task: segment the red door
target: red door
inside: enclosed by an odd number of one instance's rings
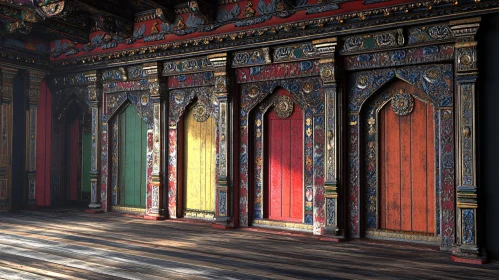
[[[380,190],[380,228],[391,230],[430,233],[435,233],[435,182],[434,177],[435,173],[434,166],[434,129],[433,110],[432,106],[415,98],[413,111],[409,115],[403,116],[396,115],[389,103],[382,108],[379,113],[379,122]]]
[[[298,222],[302,222],[303,209],[303,112],[295,103],[292,115],[285,119],[279,118],[274,110],[270,109],[266,115],[267,139],[268,178],[267,183],[268,190],[267,194],[268,208],[268,218],[274,220],[280,220]]]

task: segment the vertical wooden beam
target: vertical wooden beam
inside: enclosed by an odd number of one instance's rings
[[[324,161],[325,171],[324,194],[324,207],[326,215],[324,224],[318,225],[313,228],[321,228],[320,232],[313,233],[334,237],[332,238],[344,238],[343,221],[339,220],[338,210],[340,209],[339,205],[341,202],[338,176],[339,172],[339,143],[340,135],[338,107],[339,105],[339,98],[337,90],[337,83],[335,73],[335,58],[337,39],[336,37],[312,41],[312,43],[321,55],[319,62],[320,73],[325,93],[324,129],[325,133],[325,157]]]
[[[25,93],[28,99],[29,107],[28,107],[27,132],[28,150],[26,151],[28,156],[27,172],[28,178],[28,199],[27,203],[28,207],[33,208],[37,207],[36,188],[36,156],[37,114],[38,102],[40,94],[40,88],[41,82],[45,75],[45,73],[40,71],[28,70],[26,76],[27,80]]]
[[[98,213],[102,211],[106,211],[107,202],[104,207],[101,202],[107,198],[101,198],[99,185],[100,173],[100,155],[104,153],[100,153],[100,145],[99,145],[101,138],[100,128],[101,118],[100,106],[101,104],[100,100],[102,96],[102,86],[101,73],[97,71],[92,71],[84,73],[89,83],[87,86],[88,90],[88,104],[90,105],[91,113],[91,158],[90,178],[91,186],[91,203],[90,201],[88,212],[94,213]],[[101,160],[107,160],[106,158]]]
[[[480,263],[485,262],[485,257],[479,243],[477,218],[478,202],[477,157],[477,125],[478,93],[476,82],[478,76],[477,57],[477,43],[474,39],[480,25],[480,17],[449,22],[456,41],[455,50],[455,61],[456,123],[456,164],[457,204],[456,243],[453,249],[453,260]]]
[[[208,58],[215,72],[214,103],[218,103],[218,135],[217,139],[218,153],[218,170],[216,188],[216,199],[215,216],[216,222],[213,226],[215,227],[230,228],[234,227],[234,222],[232,218],[233,208],[232,210],[233,203],[231,186],[232,186],[230,163],[230,157],[233,137],[230,137],[230,117],[232,113],[230,98],[228,87],[229,82],[228,77],[228,68],[229,62],[227,53],[221,53],[219,54],[209,55]]]
[[[147,197],[151,197],[151,203],[147,205],[146,214],[143,218],[157,220],[165,219],[163,196],[162,165],[161,167],[162,160],[162,128],[163,104],[164,95],[166,84],[161,82],[160,69],[160,64],[156,62],[144,64],[143,69],[146,75],[149,87],[150,99],[153,104],[153,118],[152,141],[152,151],[149,150],[149,144],[148,147],[148,153],[152,152],[152,175],[151,182],[147,187]]]
[[[0,144],[0,212],[3,212],[11,210],[12,204],[11,205],[12,169],[12,145],[13,129],[12,125],[13,121],[13,110],[12,106],[13,96],[13,81],[19,70],[2,66],[0,69]]]

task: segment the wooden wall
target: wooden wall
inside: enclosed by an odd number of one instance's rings
[[[36,157],[36,168],[37,172],[36,176],[36,190],[37,206],[50,206],[51,201],[50,200],[50,170],[52,126],[52,95],[45,81],[42,80],[37,113],[37,134]]]
[[[480,119],[479,123],[481,136],[480,141],[480,162],[481,170],[480,195],[483,208],[480,209],[483,223],[479,226],[484,234],[485,246],[490,257],[495,258],[499,258],[499,176],[499,112],[498,108],[499,100],[499,71],[498,67],[499,63],[499,14],[495,14],[483,18],[483,22],[480,30],[478,44],[479,67],[480,71]]]

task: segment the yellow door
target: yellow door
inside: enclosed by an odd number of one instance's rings
[[[207,218],[214,218],[215,190],[215,122],[213,118],[197,114],[197,106],[193,106],[187,113],[184,118],[184,190],[185,203],[184,206],[184,217]]]

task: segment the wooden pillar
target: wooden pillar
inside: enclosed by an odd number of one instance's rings
[[[13,88],[14,90],[13,81],[19,70],[2,66],[0,69],[0,146],[0,212],[3,212],[11,210],[12,204],[11,205],[12,169],[12,145],[13,129],[12,125],[13,121]]]
[[[230,117],[232,114],[230,103],[228,88],[228,64],[227,53],[221,53],[207,56],[214,69],[215,81],[214,93],[217,98],[213,101],[218,103],[218,136],[218,141],[217,145],[218,149],[218,170],[216,186],[215,222],[214,227],[230,228],[234,227],[234,222],[232,218],[233,209],[232,192],[231,188],[232,184],[229,166],[231,144],[233,137],[230,137]]]
[[[150,99],[153,105],[153,118],[152,141],[152,172],[151,181],[147,188],[147,197],[151,197],[151,203],[146,203],[147,206],[145,219],[161,220],[165,218],[163,195],[162,164],[162,129],[163,104],[164,95],[166,84],[161,83],[159,67],[160,69],[160,64],[156,62],[144,64],[143,70],[146,75],[148,83],[150,95]]]
[[[40,88],[41,82],[45,75],[45,73],[40,71],[28,70],[26,76],[27,80],[25,93],[28,98],[29,108],[28,106],[27,131],[27,146],[28,150],[26,151],[28,156],[27,168],[28,184],[28,198],[27,205],[32,208],[37,206],[36,189],[36,156],[37,114],[38,102],[40,94]]]
[[[456,195],[457,199],[456,220],[456,243],[453,249],[453,260],[458,261],[481,263],[485,262],[485,257],[480,246],[478,231],[478,198],[477,157],[478,153],[477,148],[477,123],[478,93],[476,82],[478,76],[477,57],[477,43],[474,39],[480,25],[480,18],[450,21],[451,29],[456,39],[455,52],[455,70],[456,124]]]
[[[100,188],[98,183],[100,179],[100,159],[102,154],[100,150],[101,135],[100,131],[101,115],[100,108],[102,93],[102,84],[100,72],[96,71],[92,71],[84,73],[89,83],[87,86],[88,88],[88,104],[90,105],[91,115],[91,164],[90,173],[91,195],[91,201],[88,206],[89,208],[86,212],[97,213],[102,211]],[[106,158],[101,160],[107,160]]]
[[[344,238],[344,228],[339,211],[341,202],[340,199],[340,189],[338,177],[339,171],[339,145],[340,133],[338,108],[339,98],[337,90],[337,83],[335,75],[335,54],[337,42],[337,38],[328,38],[311,42],[321,55],[319,62],[320,73],[325,93],[324,127],[325,135],[325,154],[324,165],[325,169],[324,194],[324,205],[326,217],[320,234],[337,238]]]

